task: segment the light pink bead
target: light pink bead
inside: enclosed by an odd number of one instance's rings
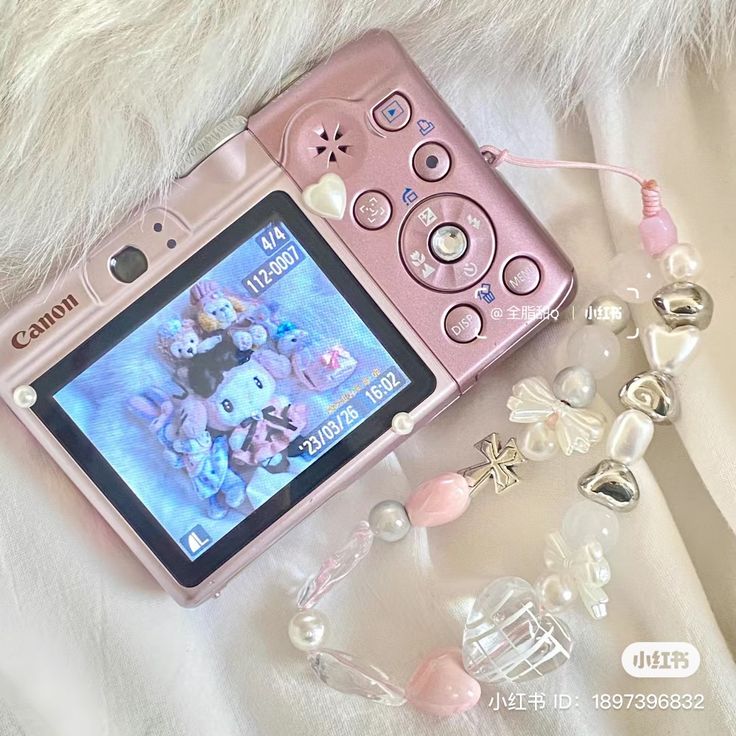
[[[639,230],[643,249],[653,257],[657,257],[670,247],[678,242],[677,228],[668,211],[663,207],[656,215],[643,218],[639,225]]]
[[[456,473],[445,473],[423,483],[412,493],[405,505],[410,520],[413,526],[420,527],[433,527],[448,523],[460,517],[468,508],[470,501],[470,489],[464,477]]]
[[[434,650],[419,665],[410,679],[405,689],[405,695],[408,701],[419,710],[438,716],[448,716],[468,710],[476,705],[480,698],[481,690],[479,683],[464,670],[461,651],[455,648]]]

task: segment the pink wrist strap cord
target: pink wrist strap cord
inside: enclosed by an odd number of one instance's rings
[[[539,159],[519,156],[491,145],[485,145],[480,148],[481,153],[491,167],[495,168],[505,162],[513,165],[530,168],[560,168],[605,171],[620,174],[634,180],[641,188],[643,220],[638,224],[643,247],[653,258],[678,242],[676,227],[668,211],[662,206],[660,190],[656,180],[646,179],[630,169],[614,165],[572,161]]]

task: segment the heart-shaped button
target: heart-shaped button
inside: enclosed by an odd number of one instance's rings
[[[683,326],[671,329],[659,324],[651,324],[644,330],[644,350],[651,366],[674,376],[679,375],[694,355],[700,341],[700,331],[694,326]]]
[[[541,610],[538,598],[531,584],[521,578],[503,577],[492,581],[477,598],[467,618],[463,636],[463,660],[465,669],[482,682],[526,681],[540,677],[559,667],[569,659],[573,644],[572,637],[566,625],[554,616]]]
[[[657,371],[648,371],[639,374],[630,379],[620,390],[619,397],[622,403],[628,408],[637,410],[649,416],[654,422],[661,423],[669,422],[675,419],[679,410],[679,403],[673,379],[665,373]]]
[[[303,190],[302,199],[305,206],[313,212],[323,217],[331,219],[342,219],[346,205],[346,187],[342,178],[334,173],[327,173],[322,176],[317,183],[308,186]]]

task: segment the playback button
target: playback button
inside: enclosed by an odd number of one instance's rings
[[[374,108],[373,113],[373,118],[377,125],[384,130],[389,131],[396,131],[401,129],[407,125],[411,117],[411,107],[409,102],[406,97],[398,93],[394,93],[389,97]]]
[[[460,343],[469,343],[478,338],[482,330],[483,324],[482,318],[478,310],[471,306],[467,305],[459,305],[452,308],[447,314],[445,318],[445,331],[449,338],[455,342]]]

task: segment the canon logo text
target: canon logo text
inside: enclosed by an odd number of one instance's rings
[[[28,346],[33,340],[38,338],[50,329],[56,322],[64,317],[79,304],[76,298],[70,294],[58,304],[54,305],[50,310],[41,316],[25,330],[18,331],[12,337],[11,342],[14,348],[18,349],[22,349]]]

